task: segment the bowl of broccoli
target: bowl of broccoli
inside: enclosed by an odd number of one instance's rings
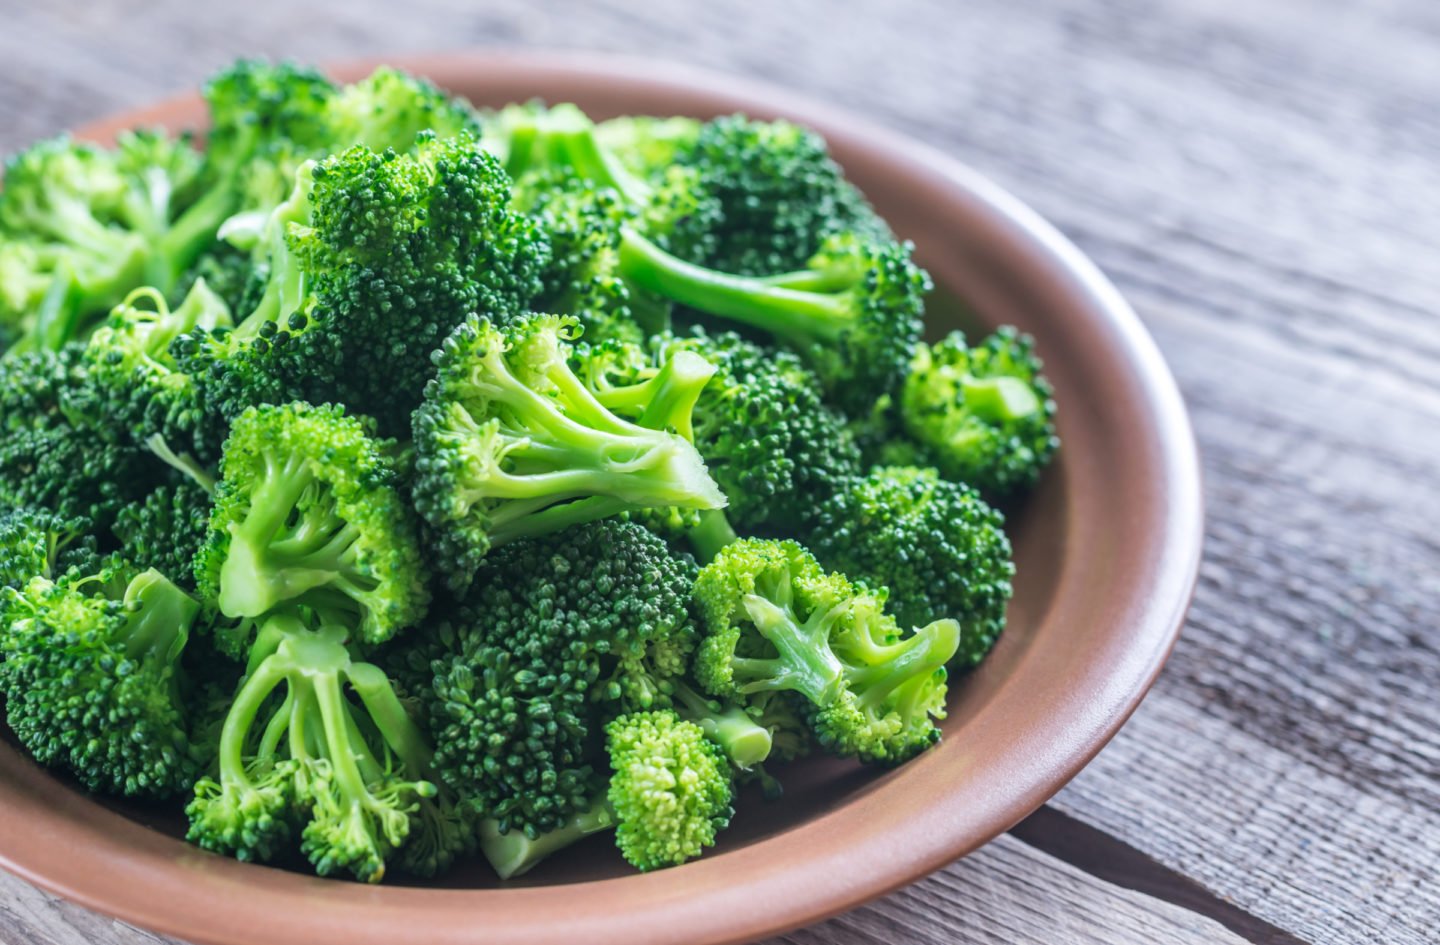
[[[1043,803],[1097,752],[1140,702],[1177,636],[1198,567],[1201,514],[1194,442],[1173,380],[1132,311],[1077,249],[1012,197],[931,149],[782,91],[669,66],[600,57],[489,54],[350,64],[329,70],[242,60],[188,96],[35,145],[8,159],[0,193],[0,756],[0,863],[40,885],[121,918],[199,943],[374,942],[729,942],[777,932],[853,906],[975,849]]]

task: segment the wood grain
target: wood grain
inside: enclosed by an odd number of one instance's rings
[[[1426,0],[1217,2],[1213,0],[976,1],[896,0],[883,6],[806,0],[774,5],[725,0],[676,4],[423,0],[403,15],[380,0],[222,4],[0,0],[0,150],[187,86],[239,53],[323,57],[487,45],[569,46],[648,53],[768,79],[842,104],[956,154],[1019,194],[1072,236],[1115,278],[1155,334],[1187,394],[1204,456],[1209,514],[1207,557],[1190,624],[1157,688],[1129,726],[1053,804],[1265,920],[1316,945],[1380,940],[1398,945],[1433,941],[1440,916],[1440,560],[1440,318],[1440,6]],[[1190,922],[1007,840],[897,895],[793,937],[792,941],[1190,941],[1174,929]],[[0,914],[0,928],[57,941],[143,942],[97,919],[68,931],[42,917],[69,907],[35,906]],[[6,880],[7,899],[28,901]]]

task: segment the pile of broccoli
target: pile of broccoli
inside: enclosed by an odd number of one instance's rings
[[[980,664],[1002,632],[1014,568],[1001,510],[1031,488],[1057,448],[1052,395],[1029,338],[1006,327],[981,340],[923,340],[928,274],[842,172],[817,134],[783,121],[630,117],[595,123],[574,105],[525,104],[483,113],[391,68],[344,87],[299,66],[241,61],[205,85],[209,130],[195,138],[136,129],[106,148],[57,137],[8,160],[0,195],[0,686],[10,730],[32,755],[94,791],[184,804],[194,844],[250,862],[307,858],[317,873],[377,882],[392,869],[427,878],[478,852],[508,879],[590,835],[608,834],[622,857],[641,871],[681,864],[715,844],[746,787],[773,798],[787,763],[812,751],[894,766],[939,741],[948,680]]]

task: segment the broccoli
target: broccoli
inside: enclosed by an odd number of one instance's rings
[[[230,312],[253,309],[264,286],[264,273],[256,268],[249,252],[243,251],[229,244],[221,243],[203,254],[181,276],[166,298],[172,308],[180,306],[198,281],[204,280],[209,288],[225,305]]]
[[[653,385],[655,393],[637,422],[626,421],[600,405],[566,362],[578,323],[572,318],[538,314],[502,327],[473,315],[448,338],[436,358],[438,375],[426,388],[425,401],[414,417],[416,460],[415,506],[435,532],[438,558],[454,589],[464,589],[484,555],[491,549],[521,537],[542,535],[572,525],[646,507],[719,508],[726,503],[693,446],[679,435],[650,427],[683,427],[696,393],[709,380],[714,368],[699,357],[682,353],[671,359]]]
[[[680,153],[692,150],[702,128],[701,121],[687,117],[623,116],[597,123],[594,135],[599,146],[609,151],[630,171],[646,179],[653,179],[677,164]]]
[[[1033,338],[1004,326],[975,346],[970,346],[957,331],[934,345],[918,344],[898,401],[898,413],[917,465],[935,465],[944,476],[966,482],[990,496],[1005,497],[1033,484],[1058,447],[1054,424],[1055,407],[1049,382],[1041,375],[1042,363],[1033,350]]]
[[[321,876],[346,870],[365,882],[379,882],[398,850],[401,859],[432,873],[468,845],[464,819],[425,815],[424,807],[437,799],[440,790],[428,778],[430,746],[408,715],[384,672],[375,665],[354,660],[343,643],[351,628],[327,624],[312,628],[299,615],[275,614],[267,617],[252,649],[249,669],[224,720],[218,746],[218,773],[199,780],[188,808],[190,840],[207,849],[249,860],[269,860],[288,847],[298,829],[300,849]],[[419,857],[405,857],[410,844],[421,846]]]
[[[378,153],[392,148],[400,152],[410,147],[421,132],[430,132],[439,138],[476,137],[480,131],[475,113],[462,99],[449,97],[430,82],[387,66],[381,66],[368,77],[342,88],[325,103],[324,114],[329,142],[345,147],[358,143]]]
[[[822,564],[891,592],[890,607],[900,625],[917,626],[949,616],[961,625],[961,644],[954,664],[966,668],[977,666],[1003,630],[1014,570],[1010,543],[1003,530],[1003,516],[966,485],[942,479],[934,470],[909,467],[877,467],[864,477],[853,478],[814,511],[806,529],[811,549]]]
[[[96,540],[87,521],[79,518],[67,519],[50,512],[21,506],[0,511],[0,586],[19,590],[37,576],[52,580],[72,569],[81,574],[96,573],[102,566],[102,559],[98,554]]]
[[[570,817],[560,826],[533,837],[520,830],[501,831],[499,822],[492,819],[481,821],[478,830],[478,844],[484,856],[502,881],[523,875],[549,856],[590,836],[613,829],[616,823],[614,811],[602,795]]]
[[[120,509],[112,528],[122,555],[139,566],[152,567],[173,578],[181,587],[194,587],[193,562],[207,536],[212,493],[194,480],[182,479],[174,483],[162,485],[145,498]]]
[[[810,724],[821,746],[835,753],[883,763],[900,763],[940,739],[933,719],[944,716],[945,665],[958,649],[960,629],[955,620],[939,620],[906,636],[882,609],[886,593],[854,585],[842,575],[824,572],[811,554],[794,542],[747,539],[729,545],[699,573],[694,593],[705,620],[706,632],[695,657],[695,671],[701,684],[716,697],[737,697],[771,690],[796,692],[806,700]]]
[[[581,348],[575,359],[578,370],[601,403],[618,413],[634,416],[641,403],[636,385],[657,375],[660,365],[682,351],[694,352],[718,368],[695,403],[690,432],[694,443],[729,503],[724,516],[733,528],[749,532],[764,528],[780,530],[796,528],[802,509],[827,497],[840,481],[859,472],[859,455],[841,417],[823,403],[818,379],[790,352],[767,350],[732,333],[708,334],[698,330],[688,336],[662,336],[652,341],[647,351],[616,343]],[[718,549],[702,529],[689,533],[701,557],[708,560]]]
[[[0,690],[4,693],[9,724],[19,740],[41,763],[66,767],[90,789],[131,796],[166,797],[188,788],[203,760],[192,750],[179,660],[202,606],[155,569],[138,572],[119,559],[108,559],[93,572],[68,571],[54,577],[41,570],[22,586],[4,588],[0,636]]]
[[[429,601],[425,570],[411,513],[399,493],[389,445],[371,438],[367,423],[337,407],[296,403],[255,408],[237,418],[225,447],[207,537],[194,562],[199,593],[228,617],[260,618],[286,602],[353,616],[360,641],[380,643],[423,618]],[[231,641],[231,651],[244,641]]]
[[[671,711],[630,713],[613,720],[606,728],[608,754],[613,771],[607,798],[616,815],[616,842],[626,861],[643,871],[677,865],[694,858],[714,844],[716,833],[728,826],[733,813],[731,769],[721,751],[695,723],[685,722]]]
[[[164,470],[141,445],[113,440],[105,417],[84,407],[89,387],[84,346],[74,342],[58,351],[40,350],[0,359],[0,504],[50,510],[65,519],[83,519],[97,529],[107,528],[121,508],[150,492],[163,476]]]
[[[739,276],[690,264],[666,252],[628,227],[620,243],[620,273],[639,291],[649,292],[688,306],[768,332],[798,351],[820,378],[831,398],[849,414],[865,413],[880,396],[897,391],[904,380],[912,349],[920,336],[924,296],[931,286],[928,275],[910,260],[910,244],[866,241],[851,233],[829,237],[804,270],[764,278]]]
[[[785,121],[762,122],[734,114],[710,121],[692,133],[687,126],[642,125],[631,132],[632,147],[650,155],[650,161],[665,159],[667,149],[674,148],[671,160],[698,173],[694,188],[717,202],[720,215],[712,250],[702,255],[676,254],[708,268],[748,276],[761,276],[803,267],[830,236],[854,231],[868,241],[886,242],[894,237],[829,155],[824,140],[813,132]],[[625,147],[623,137],[616,149]]]
[[[514,179],[535,169],[563,168],[601,188],[609,188],[630,204],[639,205],[649,200],[651,187],[643,178],[630,172],[613,152],[599,143],[594,123],[576,105],[566,103],[547,108],[538,102],[508,106],[488,118],[480,142],[481,146],[501,158],[507,171]]]
[[[590,804],[594,771],[589,749],[605,720],[619,712],[667,705],[675,681],[684,675],[696,634],[689,603],[694,563],[671,553],[661,539],[634,524],[608,520],[569,529],[557,535],[511,543],[487,558],[471,589],[446,619],[408,639],[385,665],[415,699],[436,743],[435,765],[444,781],[504,834],[517,829],[533,839],[558,827]]]

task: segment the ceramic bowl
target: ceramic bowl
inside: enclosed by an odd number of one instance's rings
[[[184,844],[176,811],[99,801],[37,766],[9,742],[0,745],[0,864],[32,882],[95,909],[182,939],[217,945],[393,945],[397,942],[574,945],[739,942],[810,923],[885,893],[976,849],[1044,803],[1114,735],[1151,685],[1178,634],[1195,580],[1202,530],[1197,461],[1189,424],[1173,379],[1139,320],[1097,268],[1034,212],[953,158],[844,112],[740,79],[643,61],[590,56],[487,53],[388,59],[486,107],[533,98],[575,102],[599,119],[625,113],[785,117],[824,133],[846,171],[902,236],[911,240],[937,283],[930,333],[1013,324],[1034,335],[1056,392],[1063,449],[1038,488],[1010,517],[1018,568],[1007,632],[980,670],[954,680],[942,744],[898,770],[881,770],[830,760],[800,762],[787,770],[782,801],[745,803],[717,849],[682,867],[639,876],[622,863],[607,838],[594,838],[516,882],[499,884],[481,862],[458,870],[441,885],[365,885],[225,859]],[[106,120],[78,133],[102,141],[131,126],[197,127],[204,113],[193,95]],[[334,68],[336,78],[359,78],[377,61]]]

